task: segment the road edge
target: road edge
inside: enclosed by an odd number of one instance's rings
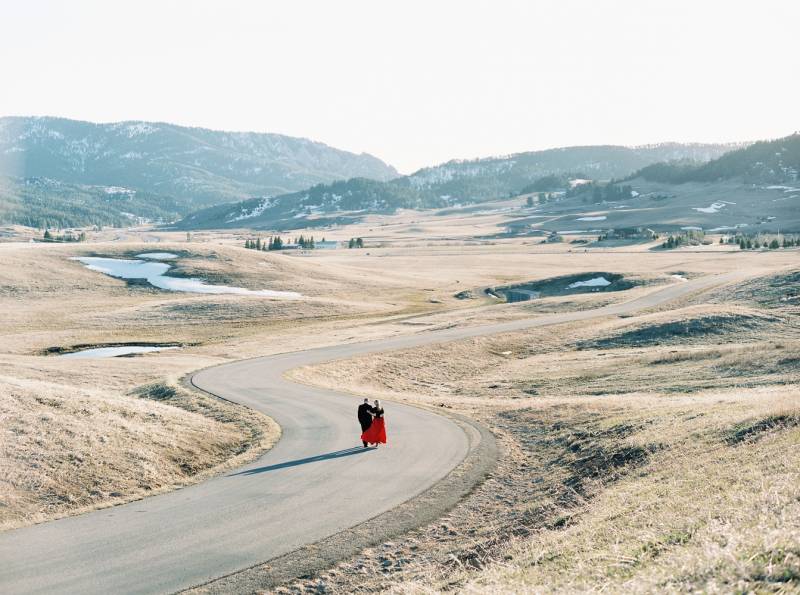
[[[363,549],[393,538],[434,521],[452,509],[486,479],[497,463],[499,452],[494,434],[484,425],[466,416],[452,412],[435,410],[436,414],[444,415],[462,428],[469,440],[469,450],[462,461],[437,483],[403,503],[355,526],[281,556],[189,588],[179,593],[207,593],[212,594],[249,593],[272,588],[293,579],[306,578],[358,553]]]

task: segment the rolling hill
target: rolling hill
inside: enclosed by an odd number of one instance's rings
[[[693,163],[660,163],[642,168],[634,176],[652,182],[663,182],[673,184],[679,184],[689,182],[710,182],[737,178],[746,183],[765,183],[780,184],[796,182],[800,173],[800,133],[794,134],[777,140],[757,142],[747,147],[730,152],[716,159],[701,164]]]
[[[605,180],[627,176],[645,166],[666,159],[706,161],[742,145],[667,143],[640,147],[602,146],[561,148],[467,161],[453,161],[384,182],[359,178],[313,187],[307,190],[271,197],[254,198],[234,204],[216,206],[190,215],[176,225],[182,229],[246,227],[284,229],[300,224],[323,225],[342,217],[354,217],[353,212],[391,212],[399,208],[431,208],[473,203],[518,194],[527,186],[546,176],[571,174]]]
[[[643,168],[624,180],[612,185],[586,184],[556,193],[553,200],[529,210],[536,217],[527,222],[524,214],[513,227],[551,231],[582,231],[586,232],[635,227],[649,227],[658,231],[673,230],[683,228],[724,233],[800,232],[800,133],[780,139],[758,142],[702,164],[682,162],[659,163]]]
[[[14,194],[16,188],[29,188],[31,179],[43,193],[46,186],[34,181],[46,180],[70,209],[69,188],[80,188],[74,196],[75,205],[88,204],[95,193],[85,188],[98,187],[100,198],[105,198],[105,188],[122,188],[128,196],[137,195],[141,200],[131,201],[128,210],[136,216],[150,217],[149,210],[156,210],[174,218],[200,208],[257,195],[278,195],[341,179],[360,177],[387,180],[397,176],[395,169],[370,155],[345,152],[311,140],[275,134],[217,131],[150,122],[127,122],[100,124],[58,118],[0,117],[0,175],[16,180],[4,182],[5,194],[16,197],[16,207],[0,206],[0,223],[22,223],[24,219],[34,220],[32,213],[25,210],[26,194]],[[93,204],[100,213],[108,201]],[[111,225],[116,215],[112,212],[105,222]],[[10,212],[15,214],[16,220],[8,219]],[[74,221],[85,221],[76,215]],[[145,206],[148,201],[158,203]]]
[[[27,178],[23,179],[0,176],[0,223],[14,224],[37,228],[59,229],[90,226],[106,226],[123,227],[148,221],[162,223],[173,221],[186,212],[186,203],[170,197],[113,186],[97,186],[68,183],[46,178]]]

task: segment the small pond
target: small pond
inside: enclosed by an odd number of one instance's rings
[[[62,354],[58,357],[81,359],[86,358],[106,358],[161,351],[179,349],[180,346],[135,345],[134,345],[121,345],[117,346],[112,346],[93,348]]]
[[[99,257],[74,257],[73,259],[81,262],[91,270],[103,273],[113,277],[128,280],[143,279],[155,287],[165,290],[172,291],[211,294],[232,294],[295,299],[302,297],[300,293],[294,292],[267,290],[252,290],[244,288],[222,285],[212,285],[199,278],[186,278],[166,276],[167,271],[172,268],[170,264],[148,260]]]
[[[569,275],[495,288],[489,292],[505,297],[508,302],[526,301],[543,297],[558,296],[601,291],[606,292],[628,290],[637,284],[619,274],[604,272],[594,272]]]

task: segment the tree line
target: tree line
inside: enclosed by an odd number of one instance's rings
[[[737,234],[737,235],[720,238],[720,244],[724,243],[738,245],[741,250],[774,249],[795,247],[800,245],[800,236],[780,235],[769,235],[755,234],[743,235]]]
[[[705,235],[703,231],[699,230],[686,230],[676,234],[670,234],[662,244],[661,247],[664,249],[672,249],[687,245],[697,245],[704,243]]]
[[[301,235],[295,238],[292,244],[292,237],[285,241],[279,236],[270,236],[268,240],[263,242],[259,236],[255,239],[246,239],[244,247],[250,249],[261,251],[268,251],[281,250],[287,247],[298,247],[302,249],[315,249],[317,244],[314,236],[308,236]],[[324,236],[321,242],[325,242]]]
[[[82,231],[78,234],[68,231],[60,235],[55,234],[50,232],[50,230],[45,230],[41,241],[50,242],[85,242],[87,238],[86,232]]]

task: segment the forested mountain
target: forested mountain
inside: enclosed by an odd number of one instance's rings
[[[540,180],[540,192],[549,192],[551,185],[560,185],[561,189],[554,194],[554,199],[537,208],[537,215],[545,215],[550,218],[536,228],[546,231],[632,229],[644,227],[660,231],[681,231],[748,234],[800,231],[800,133],[776,140],[758,142],[702,164],[683,161],[653,164],[613,183],[588,182],[568,185],[563,177],[554,177]]]
[[[59,229],[88,226],[130,226],[144,221],[163,222],[173,221],[186,212],[184,204],[172,198],[145,192],[140,192],[120,187],[95,186],[72,184],[44,178],[32,178],[22,179],[0,176],[0,222],[39,228]]]
[[[666,159],[708,160],[740,145],[667,144],[638,147],[603,146],[554,149],[469,161],[454,161],[421,170],[411,175],[380,182],[360,178],[320,185],[301,191],[270,198],[258,198],[235,204],[217,206],[191,215],[177,224],[182,228],[221,228],[228,227],[283,228],[299,223],[298,219],[310,216],[334,215],[342,211],[391,212],[399,208],[428,208],[475,202],[518,194],[544,177],[562,178],[565,174],[579,172],[594,179],[606,179],[623,177],[650,163]]]
[[[546,176],[580,172],[587,177],[596,180],[605,180],[624,177],[647,165],[663,161],[684,160],[706,162],[743,145],[739,144],[692,144],[665,143],[635,147],[615,146],[611,145],[601,146],[570,147],[521,153],[508,156],[464,161],[453,161],[434,167],[422,169],[408,177],[414,188],[430,190],[433,195],[454,197],[460,202],[501,196],[519,192],[523,188]]]
[[[29,187],[27,180],[49,180],[62,184],[53,200],[64,199],[67,203],[70,186],[120,187],[143,198],[156,196],[175,203],[176,207],[165,210],[181,215],[206,206],[233,201],[256,195],[278,195],[341,179],[361,177],[385,180],[396,177],[397,173],[392,167],[367,154],[354,154],[305,139],[273,134],[216,131],[198,128],[188,128],[165,123],[131,122],[100,124],[57,118],[0,117],[0,175],[18,179],[13,183],[6,183],[6,191],[15,186]],[[75,194],[76,204],[89,200],[83,190]],[[132,212],[138,216],[147,216],[136,200]]]
[[[649,181],[677,184],[688,182],[708,182],[737,178],[746,183],[771,183],[776,184],[797,182],[800,171],[800,132],[787,137],[771,141],[758,142],[744,148],[730,152],[718,158],[702,164],[682,162],[653,164],[642,169],[631,177],[640,177]]]
[[[333,220],[319,217],[326,214],[336,217],[339,212],[389,212],[399,208],[420,208],[437,201],[425,201],[420,191],[410,186],[407,178],[400,178],[386,182],[357,178],[345,181],[340,181],[325,185],[320,184],[304,191],[287,194],[272,198],[266,197],[255,198],[236,203],[219,205],[199,211],[178,222],[175,226],[182,229],[206,229],[247,227],[281,229],[291,228],[309,216],[315,216],[318,226]]]

